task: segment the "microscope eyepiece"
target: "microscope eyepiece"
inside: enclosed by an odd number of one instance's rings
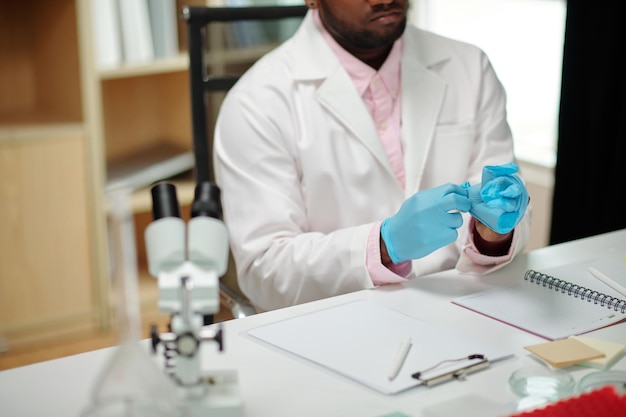
[[[194,195],[194,201],[192,205],[191,218],[201,216],[212,217],[221,220],[222,218],[221,193],[220,189],[216,184],[209,182],[202,182],[196,185]]]
[[[172,183],[160,182],[153,186],[151,190],[153,205],[153,219],[156,220],[167,217],[181,217],[179,205],[176,192],[176,188]]]

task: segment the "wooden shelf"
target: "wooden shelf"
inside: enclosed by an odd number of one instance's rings
[[[171,72],[186,71],[189,66],[189,59],[187,54],[181,54],[176,57],[156,60],[142,64],[127,65],[123,65],[117,68],[102,70],[98,72],[100,80],[107,80],[131,77],[138,77],[148,75],[167,73]]]
[[[0,143],[4,142],[34,140],[44,140],[47,138],[56,138],[62,136],[73,136],[77,134],[84,134],[85,128],[82,123],[22,123],[13,125],[0,125]]]
[[[167,180],[176,186],[179,204],[182,206],[187,206],[192,203],[194,195],[195,183],[193,179],[189,178],[190,179],[178,180]],[[147,187],[133,193],[132,198],[132,206],[135,213],[146,213],[152,211],[152,199],[150,191],[151,187]]]
[[[189,177],[190,178],[178,178],[164,180],[175,185],[177,190],[177,195],[180,206],[188,206],[192,203],[194,195],[195,183],[193,179]],[[131,194],[131,205],[133,212],[138,215],[152,212],[152,205],[151,186],[137,190]],[[110,208],[107,203],[106,211],[109,212]]]

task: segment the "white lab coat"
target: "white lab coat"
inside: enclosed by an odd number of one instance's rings
[[[295,36],[257,62],[230,92],[223,103],[215,130],[214,157],[216,180],[222,191],[223,209],[241,289],[261,310],[273,309],[374,286],[366,267],[366,243],[373,224],[396,213],[404,200],[417,191],[447,183],[480,182],[483,166],[514,161],[512,137],[506,120],[505,93],[486,56],[478,48],[407,26],[402,57],[402,135],[406,175],[405,191],[394,176],[372,120],[352,81],[316,28],[310,11]],[[472,264],[463,253],[469,221],[467,217],[457,241],[413,262],[413,276],[462,266],[465,271],[472,271]],[[516,230],[516,253],[526,245],[529,229],[528,213]],[[482,273],[490,268],[478,267],[474,270]]]

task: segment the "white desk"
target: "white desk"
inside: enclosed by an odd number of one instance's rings
[[[530,268],[538,269],[602,256],[611,250],[626,256],[626,230],[535,250],[520,257],[506,267],[488,276],[460,276],[452,270],[413,280],[407,284],[362,291],[231,321],[225,323],[225,351],[220,354],[209,348],[207,354],[209,368],[238,369],[241,393],[247,417],[365,416],[374,417],[400,412],[412,417],[421,417],[424,407],[472,394],[488,397],[500,403],[513,404],[517,398],[509,389],[508,378],[513,371],[523,366],[536,364],[522,346],[545,341],[528,333],[454,305],[449,301],[456,297],[517,280]],[[515,352],[515,358],[494,364],[486,370],[470,375],[466,381],[452,381],[432,388],[418,387],[394,396],[386,396],[311,363],[267,347],[249,338],[244,332],[258,326],[357,299],[370,299],[431,323],[438,324],[500,345]],[[0,372],[0,415],[4,417],[54,416],[63,417],[77,416],[90,401],[90,390],[114,347]],[[587,334],[593,337],[626,344],[626,324],[622,323]],[[572,373],[576,380],[593,370],[574,366]],[[626,358],[615,364],[614,369],[626,370]],[[161,356],[155,356],[155,361],[161,362]]]

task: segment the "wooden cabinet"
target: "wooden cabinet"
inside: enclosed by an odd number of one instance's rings
[[[179,54],[169,58],[104,70],[97,68],[91,0],[48,0],[34,4],[16,1],[0,2],[0,334],[10,349],[37,344],[85,330],[96,331],[109,328],[115,323],[111,287],[106,189],[108,172],[117,162],[154,145],[167,143],[188,151],[192,150],[191,120],[185,21],[178,18]],[[156,280],[147,274],[143,235],[146,226],[151,220],[151,201],[148,187],[133,193],[133,201],[142,309],[156,311]],[[211,72],[222,73],[231,65],[245,68],[271,47],[230,48],[220,36],[220,29],[211,29]],[[193,195],[193,182],[190,178],[179,183],[179,200],[187,212]],[[205,5],[207,0],[176,1],[179,14],[184,5]]]
[[[106,297],[100,284],[98,249],[103,246],[97,226],[101,214],[94,174],[97,167],[92,166],[92,133],[85,117],[86,102],[82,83],[83,71],[79,43],[76,3],[72,0],[47,0],[34,6],[27,2],[0,2],[0,148],[0,334],[10,350],[26,347],[78,332],[110,325]]]
[[[34,6],[26,2],[0,2],[0,155],[0,335],[11,350],[37,344],[80,331],[106,329],[113,325],[106,196],[107,168],[118,160],[158,142],[169,142],[190,150],[192,145],[187,72],[188,62],[184,46],[174,58],[101,71],[96,67],[91,0],[47,0]],[[133,197],[138,215],[138,237],[143,234],[145,212],[150,211],[150,203],[144,190]],[[155,281],[151,278],[141,284],[148,299],[142,302],[156,310]],[[184,22],[180,21],[180,32],[184,34]],[[144,248],[138,246],[140,257]]]

